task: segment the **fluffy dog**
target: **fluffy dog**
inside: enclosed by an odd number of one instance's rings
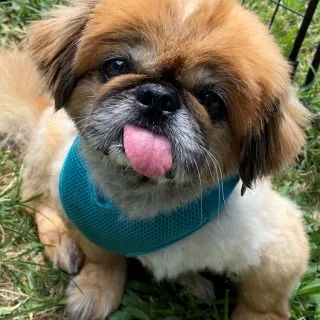
[[[239,287],[238,303],[232,320],[287,320],[289,316],[288,299],[295,285],[307,268],[308,246],[299,210],[288,200],[278,195],[264,178],[277,172],[295,159],[304,143],[303,127],[307,124],[308,114],[296,97],[290,83],[291,68],[263,24],[251,13],[232,0],[81,0],[57,9],[48,19],[35,23],[29,33],[27,48],[23,51],[2,51],[0,59],[1,132],[21,146],[26,152],[21,198],[26,199],[42,192],[42,197],[33,201],[35,220],[38,226],[40,240],[47,245],[46,253],[56,266],[77,275],[67,289],[69,315],[75,319],[101,319],[117,309],[121,300],[126,276],[126,257],[105,251],[85,238],[66,217],[62,208],[58,188],[60,172],[70,147],[78,133],[82,138],[82,147],[94,182],[131,219],[154,219],[159,212],[170,210],[194,200],[205,190],[231,175],[238,174],[242,179],[216,217],[193,234],[163,249],[136,257],[154,273],[156,279],[175,279],[188,286],[200,296],[204,296],[210,286],[196,272],[207,268],[216,273],[229,273],[237,276]],[[127,149],[125,134],[132,129],[165,139],[165,157],[151,158],[148,166],[141,165],[141,147],[135,138]]]

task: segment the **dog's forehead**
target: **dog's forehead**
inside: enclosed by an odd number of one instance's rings
[[[178,70],[185,74],[191,86],[204,78],[203,66],[208,66],[223,79],[233,83],[233,87],[238,88],[237,92],[251,92],[250,96],[260,97],[262,91],[276,91],[277,85],[276,77],[281,82],[283,78],[280,73],[287,72],[288,67],[279,50],[272,40],[266,27],[262,25],[254,14],[246,10],[234,0],[105,0],[98,3],[90,15],[79,44],[75,59],[75,68],[76,76],[80,76],[89,70],[96,70],[110,53],[114,56],[127,56],[135,58],[142,68],[140,73],[151,76],[153,71],[156,75],[165,72],[168,77]],[[194,73],[200,66],[200,72]]]
[[[190,55],[190,51],[203,47],[205,52],[209,50],[209,46],[205,42],[211,41],[212,33],[218,27],[228,23],[230,13],[235,5],[234,1],[216,0],[130,0],[123,1],[106,0],[96,5],[95,9],[89,17],[88,22],[79,45],[80,56],[87,61],[82,66],[94,66],[94,60],[101,61],[110,49],[116,51],[126,50],[132,53],[138,53],[146,61],[152,62],[152,58],[161,57],[160,61],[181,59],[182,56]],[[202,54],[199,49],[197,55]]]

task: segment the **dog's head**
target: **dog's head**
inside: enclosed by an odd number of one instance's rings
[[[64,107],[75,122],[86,143],[92,148],[100,151],[116,165],[124,167],[131,164],[136,171],[150,177],[167,175],[179,182],[194,176],[212,173],[225,176],[238,171],[245,185],[249,187],[256,178],[273,173],[296,158],[304,141],[302,127],[305,123],[307,113],[293,93],[290,82],[291,69],[266,29],[252,13],[230,0],[85,0],[73,2],[71,6],[58,9],[50,19],[36,23],[31,30],[29,44],[33,56],[53,92],[57,109]]]

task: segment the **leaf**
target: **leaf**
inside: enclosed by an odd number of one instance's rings
[[[316,279],[314,280],[305,286],[304,286],[298,290],[297,295],[300,296],[307,295],[320,294],[320,279]]]
[[[123,296],[122,301],[122,305],[126,307],[134,307],[138,308],[143,309],[147,307],[147,304],[138,296],[134,294],[130,294],[126,293]]]
[[[131,307],[128,307],[124,309],[124,313],[125,312],[131,316],[135,317],[134,318],[134,319],[141,320],[151,320],[149,316],[143,311],[139,309]]]
[[[132,316],[127,313],[123,311],[117,311],[117,312],[113,314],[109,317],[107,318],[110,320],[130,320],[135,319]]]
[[[156,294],[157,292],[154,288],[153,286],[149,285],[136,281],[130,280],[127,284],[127,288],[128,288],[141,292],[151,294]]]

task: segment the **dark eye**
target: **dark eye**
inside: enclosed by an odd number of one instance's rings
[[[113,59],[104,62],[101,67],[101,73],[102,79],[104,82],[116,76],[129,73],[130,72],[129,63],[126,61],[122,59]]]
[[[199,98],[199,100],[201,103],[202,104],[208,108],[213,111],[218,110],[224,103],[222,99],[219,95],[212,91],[208,90],[204,90],[200,93]]]

